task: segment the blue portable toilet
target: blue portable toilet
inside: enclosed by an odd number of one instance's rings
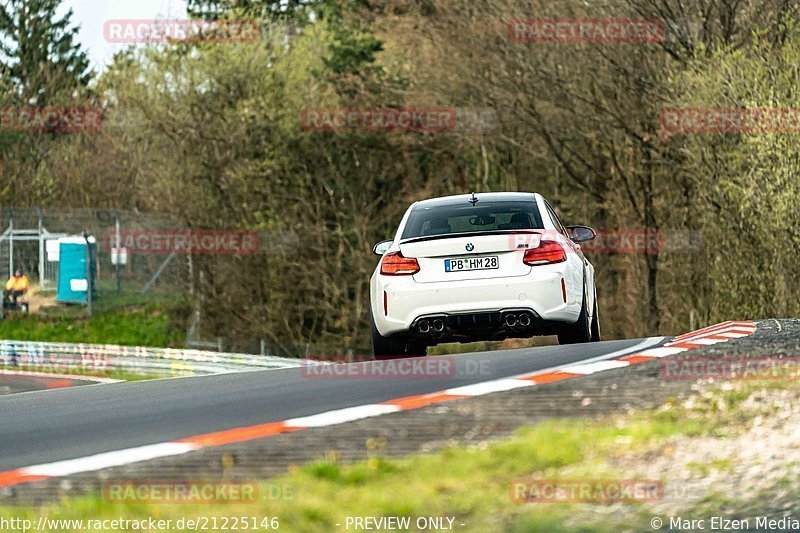
[[[78,236],[76,237],[64,237],[59,239],[59,257],[57,301],[65,303],[88,303],[88,290],[92,290],[92,299],[94,299],[95,275],[96,239],[92,236],[86,237]],[[89,261],[88,275],[90,279],[87,279],[87,257]]]

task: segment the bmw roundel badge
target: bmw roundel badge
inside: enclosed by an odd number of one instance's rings
[[[466,246],[466,250],[469,252],[473,251],[474,249],[474,245],[472,243],[468,243]]]

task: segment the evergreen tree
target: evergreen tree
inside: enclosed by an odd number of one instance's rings
[[[213,20],[233,12],[250,17],[263,20],[278,19],[284,19],[301,23],[308,22],[311,10],[318,5],[324,3],[326,0],[188,0],[188,12],[194,17]]]
[[[57,12],[62,0],[4,0],[0,5],[0,75],[11,88],[11,93],[27,104],[32,102],[39,106],[43,106],[52,101],[56,94],[70,93],[87,85],[92,76],[86,54],[75,41],[78,27],[71,25],[72,9],[59,19]]]

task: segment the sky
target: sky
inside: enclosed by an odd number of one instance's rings
[[[72,24],[80,26],[79,41],[88,54],[94,69],[100,70],[111,62],[114,53],[129,45],[108,43],[104,37],[103,29],[105,21],[115,19],[162,19],[166,18],[179,19],[186,18],[186,0],[64,0],[59,16],[71,8],[73,11]]]

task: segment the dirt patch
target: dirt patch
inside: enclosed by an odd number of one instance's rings
[[[26,298],[29,304],[29,313],[38,313],[44,307],[51,307],[56,305],[56,291],[41,291],[40,286],[38,285],[31,285],[26,296]]]

